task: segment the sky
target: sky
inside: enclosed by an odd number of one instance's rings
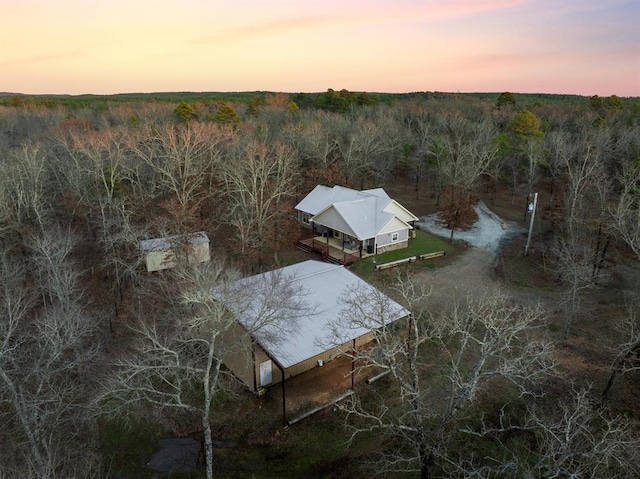
[[[0,92],[35,94],[100,94],[177,91],[252,91],[311,92],[338,90],[400,93],[417,91],[546,93],[592,95],[640,96],[640,0],[182,0],[0,0]]]

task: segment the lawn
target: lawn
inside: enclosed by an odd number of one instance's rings
[[[358,261],[350,267],[351,271],[360,276],[366,280],[371,277],[374,271],[374,263],[381,264],[427,253],[443,251],[448,255],[454,254],[457,250],[455,246],[445,241],[438,237],[421,230],[417,230],[415,238],[409,239],[409,247],[384,253]],[[418,267],[432,267],[434,260],[425,260],[414,264],[422,265]]]

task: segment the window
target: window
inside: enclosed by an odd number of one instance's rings
[[[302,218],[303,223],[308,225],[309,223],[310,225],[310,220],[311,216],[309,213],[303,213]]]
[[[399,233],[397,232],[393,232],[391,236],[391,241],[393,242],[397,242],[399,237]]]
[[[341,237],[341,232],[336,230],[333,230],[333,236],[338,239],[342,238]]]

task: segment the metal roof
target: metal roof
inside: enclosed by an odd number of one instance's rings
[[[331,188],[322,185],[318,185],[300,202],[296,205],[296,209],[313,215],[311,221],[329,227],[335,227],[330,218],[329,210],[335,210],[348,226],[349,234],[353,233],[359,240],[363,240],[375,237],[396,217],[406,224],[407,229],[412,227],[406,221],[413,221],[418,219],[397,202],[391,199],[382,188],[360,191],[338,186]]]
[[[160,238],[146,240],[140,241],[140,248],[144,251],[148,252],[155,251],[165,251],[174,247],[182,245],[186,242],[190,244],[194,244],[209,243],[209,238],[204,231],[182,235],[176,235]]]
[[[266,352],[283,368],[287,368],[361,336],[373,330],[407,316],[409,311],[344,267],[312,260],[303,262],[234,282],[234,289],[241,292],[248,303],[241,307],[235,301],[227,306],[237,314],[239,322],[247,329]],[[361,316],[355,319],[346,301],[357,297]],[[211,291],[217,299],[225,301],[220,290]],[[262,324],[256,324],[256,317],[267,318]],[[286,297],[277,298],[278,292]],[[272,311],[265,312],[269,304]],[[276,287],[277,281],[282,286]]]
[[[294,208],[314,215],[325,209],[335,203],[345,201],[351,201],[360,199],[366,196],[359,191],[337,185],[332,188],[322,185],[318,185]]]

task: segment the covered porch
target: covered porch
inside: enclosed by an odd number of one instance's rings
[[[329,262],[337,264],[346,265],[352,264],[362,258],[374,255],[376,247],[375,242],[375,238],[360,240],[351,233],[322,224],[311,222],[308,227],[303,227],[300,236],[301,239],[297,242],[297,247],[307,252],[316,252],[321,254],[323,260]]]
[[[345,265],[353,264],[360,259],[374,255],[368,252],[366,246],[360,247],[363,242],[355,239],[342,239],[327,235],[328,236],[314,236],[310,238],[298,240],[297,247],[308,252],[314,251],[320,253],[324,261]]]
[[[341,356],[323,365],[287,379],[269,387],[265,394],[258,399],[273,410],[281,412],[284,426],[291,425],[338,400],[347,396],[352,392],[356,384],[360,384],[380,375],[381,369],[373,367],[361,368],[347,356]]]

